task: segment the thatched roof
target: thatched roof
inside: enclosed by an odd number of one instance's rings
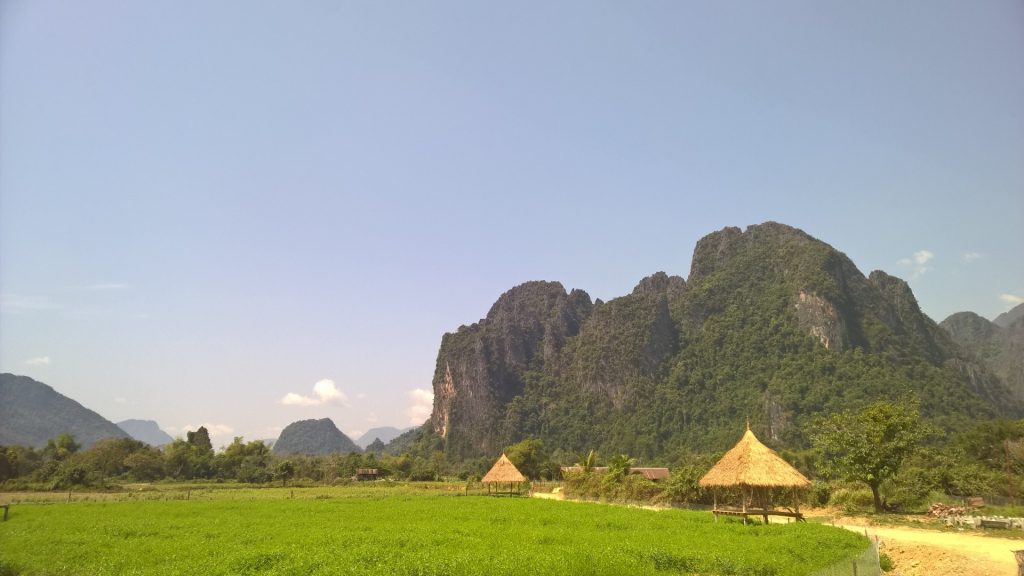
[[[764,487],[809,488],[811,483],[808,479],[784,460],[774,451],[762,444],[754,435],[748,427],[740,442],[728,452],[721,459],[698,483],[703,487],[728,487],[741,486]]]
[[[526,479],[504,453],[503,453],[487,474],[482,478],[481,482],[485,483],[494,482],[526,482]]]

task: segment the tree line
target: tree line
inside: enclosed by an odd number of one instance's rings
[[[1024,420],[981,421],[968,431],[945,437],[923,419],[915,400],[895,403],[877,402],[860,409],[814,418],[807,428],[812,447],[801,450],[779,450],[783,457],[815,482],[807,498],[814,503],[876,510],[918,510],[934,499],[980,496],[1014,499],[1024,492]],[[0,446],[0,490],[97,488],[129,482],[211,480],[257,484],[294,482],[333,483],[349,481],[359,468],[375,468],[380,478],[416,481],[478,481],[495,461],[494,456],[449,461],[436,438],[426,434],[406,446],[403,454],[390,454],[377,450],[320,456],[274,454],[262,440],[247,442],[240,437],[219,451],[214,450],[207,430],[202,427],[160,448],[132,439],[103,439],[84,450],[69,433],[58,436],[41,449],[19,446]],[[659,462],[646,462],[671,468],[670,480],[656,483],[628,472],[638,461],[625,454],[613,454],[604,460],[603,472],[596,471],[602,460],[595,450],[573,456],[559,449],[550,452],[541,439],[528,438],[503,449],[511,461],[530,480],[564,481],[565,489],[572,496],[613,500],[701,503],[711,498],[697,483],[723,453],[678,452]],[[576,465],[577,471],[562,477],[562,466]]]

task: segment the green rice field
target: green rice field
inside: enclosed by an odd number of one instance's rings
[[[459,494],[457,490],[354,488],[203,489],[88,496],[48,494],[49,503],[18,495],[3,495],[12,505],[8,522],[0,522],[0,575],[247,575],[251,574],[302,575],[354,574],[363,575],[598,574],[803,575],[864,551],[868,540],[845,530],[807,523],[763,526],[723,520],[715,523],[710,513],[679,510],[655,511],[597,504]]]

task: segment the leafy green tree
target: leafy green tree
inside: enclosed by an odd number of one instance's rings
[[[147,447],[130,454],[125,458],[123,463],[129,475],[137,481],[149,481],[161,479],[164,475],[163,457],[161,453],[157,448]]]
[[[532,480],[539,479],[550,471],[547,465],[549,460],[548,455],[541,440],[529,438],[505,448],[505,454],[509,459],[523,475]]]
[[[107,438],[98,441],[77,456],[80,462],[87,470],[96,474],[102,479],[119,476],[129,471],[124,462],[131,454],[147,448],[145,443],[129,438]]]
[[[294,464],[288,460],[284,460],[277,465],[276,475],[282,482],[282,486],[286,485],[288,480],[294,476],[295,470]]]
[[[232,443],[213,459],[213,470],[217,477],[225,479],[237,479],[244,482],[262,483],[268,481],[273,476],[271,467],[272,459],[270,450],[262,441],[244,442],[242,437],[235,437]]]
[[[62,433],[55,438],[48,440],[46,447],[43,450],[44,457],[54,460],[63,460],[75,453],[80,449],[80,445],[76,442],[71,434],[67,433]]]
[[[825,474],[849,481],[863,482],[871,489],[875,511],[881,513],[885,510],[879,491],[881,483],[897,474],[902,463],[918,449],[920,444],[929,434],[929,430],[921,419],[916,402],[893,404],[886,402],[876,402],[857,412],[846,411],[813,420],[807,431],[814,446],[821,453],[820,468]]]
[[[164,448],[164,471],[166,475],[179,480],[193,478],[193,471],[196,459],[196,451],[195,446],[179,438]]]

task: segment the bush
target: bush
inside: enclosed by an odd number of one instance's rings
[[[927,507],[929,496],[933,490],[938,487],[932,470],[916,467],[911,467],[905,469],[881,486],[880,491],[886,504],[894,509],[902,511],[922,511]]]
[[[816,480],[813,483],[807,495],[808,503],[815,506],[823,506],[828,504],[832,495],[832,488],[830,484],[826,482]]]
[[[880,567],[883,572],[889,572],[893,570],[895,566],[892,560],[888,555],[884,553],[879,553],[879,563]]]
[[[829,502],[833,506],[841,507],[847,513],[864,513],[874,510],[874,504],[872,492],[866,488],[844,488],[833,490]]]
[[[704,489],[699,486],[699,480],[707,470],[691,465],[685,465],[672,470],[670,477],[664,489],[664,498],[673,503],[693,503],[705,500],[707,495]]]

